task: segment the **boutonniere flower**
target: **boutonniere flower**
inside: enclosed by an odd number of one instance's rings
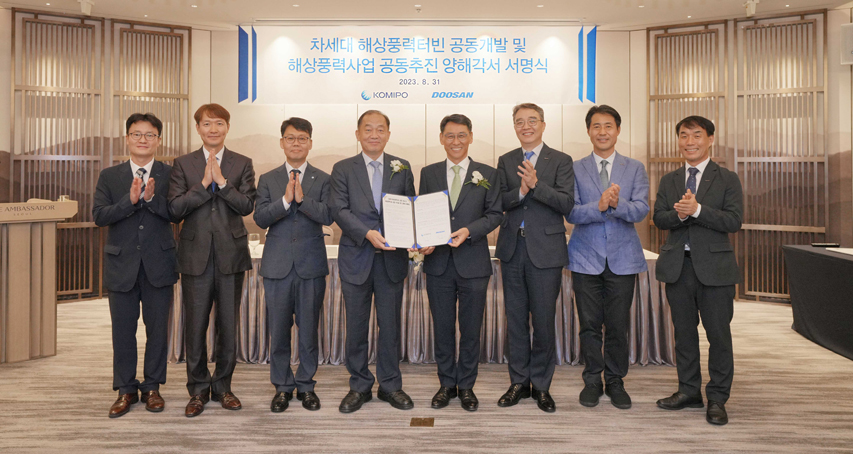
[[[404,165],[400,160],[394,160],[392,161],[391,162],[391,171],[392,169],[391,175],[389,178],[389,180],[397,173],[403,170],[408,170],[409,166]]]
[[[472,173],[472,177],[470,181],[465,184],[473,184],[479,187],[483,187],[486,189],[490,189],[491,185],[487,179],[485,179],[479,171],[475,171]]]
[[[417,251],[408,251],[409,260],[415,264],[414,271],[417,272],[419,271],[423,263],[424,259],[424,254]]]

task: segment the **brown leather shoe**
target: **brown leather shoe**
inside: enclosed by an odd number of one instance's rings
[[[229,391],[221,394],[212,394],[211,399],[216,402],[220,402],[223,408],[230,410],[239,410],[242,408],[240,400],[231,392]]]
[[[192,396],[186,407],[185,412],[185,417],[194,417],[200,415],[204,410],[204,406],[209,400],[209,393],[204,393],[202,394]]]
[[[117,418],[124,415],[130,410],[130,406],[138,402],[139,401],[138,392],[125,394],[117,396],[118,398],[111,407],[109,413],[109,418]]]
[[[165,403],[163,398],[160,395],[158,390],[152,390],[142,394],[141,400],[145,403],[145,407],[147,411],[154,412],[160,412],[164,410]]]

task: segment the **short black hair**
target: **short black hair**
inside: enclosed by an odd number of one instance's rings
[[[589,109],[585,119],[587,129],[589,130],[591,126],[591,122],[592,118],[595,114],[602,114],[609,115],[614,118],[617,128],[621,128],[621,117],[617,110],[610,106],[602,104],[602,105],[593,106]]]
[[[138,122],[147,122],[158,130],[158,135],[162,135],[162,121],[157,118],[154,114],[150,113],[134,113],[127,119],[126,124],[126,134],[128,134],[130,127],[134,124]]]
[[[712,121],[704,117],[695,115],[693,116],[689,116],[681,120],[676,126],[676,136],[680,135],[680,129],[684,126],[691,128],[699,127],[705,130],[708,136],[714,136],[715,130],[715,126]]]
[[[444,117],[441,122],[440,127],[441,132],[443,133],[447,124],[448,123],[452,123],[466,126],[470,132],[472,129],[472,123],[470,119],[466,116],[462,114],[452,114]]]
[[[368,115],[377,114],[378,114],[383,116],[386,122],[386,126],[390,129],[390,121],[389,117],[382,112],[378,110],[373,109],[371,110],[365,111],[358,119],[357,126],[359,129],[361,125],[364,117]]]
[[[520,109],[530,109],[535,111],[540,116],[539,120],[544,123],[544,110],[539,106],[533,103],[522,103],[514,106],[512,114],[513,120]]]
[[[292,117],[282,122],[280,130],[281,130],[281,136],[283,136],[287,128],[291,126],[297,130],[308,133],[309,137],[312,137],[313,128],[311,124],[308,120],[302,118],[296,117]]]

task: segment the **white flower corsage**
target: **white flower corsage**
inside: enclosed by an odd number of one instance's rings
[[[490,189],[491,185],[488,180],[485,179],[479,171],[472,172],[472,177],[470,181],[465,184],[473,184],[479,187],[483,187],[486,189]]]
[[[409,166],[404,165],[400,160],[394,160],[392,161],[391,162],[391,171],[392,169],[391,175],[389,178],[389,180],[397,173],[403,170],[408,170]]]
[[[407,253],[410,261],[415,263],[414,271],[417,272],[419,271],[423,263],[425,255],[417,251],[411,251]]]

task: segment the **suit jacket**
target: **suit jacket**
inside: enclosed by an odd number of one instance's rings
[[[108,236],[104,249],[104,283],[110,291],[129,292],[135,285],[139,271],[139,266],[143,266],[148,280],[154,287],[165,287],[177,282],[175,242],[166,198],[169,188],[171,166],[155,161],[152,166],[150,177],[155,180],[155,194],[149,203],[141,198],[136,204],[131,204],[129,194],[134,177],[129,161],[101,171],[94,195],[93,214],[96,226],[108,226]]]
[[[701,207],[700,215],[696,218],[691,216],[682,222],[673,206],[686,192],[686,172],[684,166],[665,175],[661,179],[654,207],[654,223],[657,228],[670,231],[656,264],[656,276],[659,281],[672,284],[679,279],[683,262],[685,242],[689,241],[693,266],[698,280],[708,286],[736,285],[741,279],[733,246],[728,235],[739,231],[742,225],[743,201],[742,187],[737,174],[710,161],[701,176],[696,198]]]
[[[290,181],[289,175],[285,164],[261,176],[259,180],[254,216],[255,223],[261,228],[269,228],[267,235],[259,274],[265,278],[283,279],[295,268],[297,275],[303,279],[311,279],[329,275],[322,225],[331,225],[332,219],[328,204],[330,196],[330,176],[308,163],[302,181],[303,200],[300,205],[292,202],[286,211],[282,198]]]
[[[214,194],[202,185],[206,163],[202,148],[174,160],[169,195],[169,209],[176,221],[183,221],[178,252],[178,266],[181,273],[192,275],[201,275],[207,266],[211,248],[215,251],[215,264],[222,274],[231,274],[251,269],[251,260],[248,248],[247,232],[242,218],[252,213],[256,191],[251,159],[226,148],[222,149],[221,171],[228,183]]]
[[[648,270],[640,240],[634,224],[643,220],[649,211],[648,198],[649,184],[643,163],[615,152],[609,181],[620,186],[620,194],[617,208],[610,207],[604,212],[599,211],[598,203],[604,190],[601,185],[598,168],[593,153],[575,163],[576,172],[575,177],[574,207],[566,220],[575,225],[569,241],[569,270],[583,274],[598,275],[604,271],[605,261],[615,275],[629,275]]]
[[[574,203],[574,175],[572,159],[568,155],[544,145],[535,166],[538,180],[537,186],[526,195],[523,200],[519,202],[519,190],[522,179],[517,175],[518,167],[525,158],[521,148],[510,151],[499,158],[498,171],[501,182],[502,207],[505,211],[505,217],[500,230],[495,255],[504,262],[511,260],[515,250],[518,232],[523,219],[525,224],[526,244],[531,262],[538,268],[564,267],[568,262],[565,234],[566,229],[563,220],[572,210]]]
[[[447,266],[448,259],[452,256],[457,273],[464,278],[486,277],[492,274],[487,236],[491,232],[501,223],[503,215],[501,210],[500,185],[496,170],[489,166],[470,160],[455,210],[448,205],[451,216],[451,230],[455,232],[464,227],[469,229],[469,238],[457,248],[446,245],[437,246],[432,254],[426,256],[424,260],[424,273],[436,276],[443,274]],[[422,168],[419,191],[420,195],[448,190],[447,183],[447,160]],[[474,171],[478,171],[491,185],[490,189],[470,183]]]
[[[341,279],[356,286],[365,283],[372,268],[374,254],[376,250],[365,237],[369,230],[385,231],[382,217],[375,207],[370,183],[362,152],[353,157],[341,160],[335,164],[331,175],[332,193],[331,206],[333,218],[341,229],[343,234],[339,242],[338,262]],[[408,162],[385,152],[382,189],[383,193],[402,195],[411,197],[415,195],[412,170]],[[391,251],[382,251],[389,278],[394,282],[401,282],[408,274],[408,253],[404,248]],[[408,168],[392,175],[391,164],[392,160],[399,160]]]

